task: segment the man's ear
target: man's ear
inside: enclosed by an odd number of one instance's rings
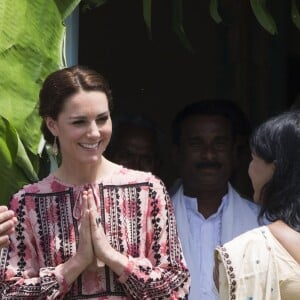
[[[45,121],[47,127],[52,134],[53,136],[57,136],[58,134],[57,124],[55,120],[50,117],[45,117],[44,121]]]

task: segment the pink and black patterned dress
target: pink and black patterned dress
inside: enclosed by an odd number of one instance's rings
[[[52,175],[34,184],[26,186],[11,198],[10,206],[16,213],[18,220],[15,232],[11,237],[11,244],[9,249],[4,248],[1,252],[0,271],[0,299],[147,299],[186,299],[189,290],[190,278],[182,253],[177,234],[173,210],[165,187],[162,182],[151,174],[127,169],[120,167],[116,173],[100,182],[86,185],[76,185],[65,184]],[[112,246],[129,258],[129,263],[123,274],[119,277],[106,266],[102,267],[92,267],[84,271],[71,286],[66,286],[64,279],[56,267],[66,261],[75,254],[78,245],[81,210],[81,193],[88,187],[92,188],[104,230]]]

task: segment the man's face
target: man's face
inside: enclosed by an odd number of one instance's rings
[[[144,128],[139,127],[132,125],[126,125],[119,129],[118,134],[116,138],[117,139],[115,147],[113,151],[111,159],[115,162],[120,164],[128,168],[149,172],[156,174],[158,171],[159,163],[156,151],[156,140],[154,135],[148,130]]]
[[[232,173],[235,150],[230,121],[221,116],[194,115],[196,116],[191,116],[184,120],[181,126],[180,144],[178,148],[178,156],[182,180],[183,180],[185,192],[191,196],[195,196],[200,191],[206,191],[217,190],[226,188],[229,179]]]

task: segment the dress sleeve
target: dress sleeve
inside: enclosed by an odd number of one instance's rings
[[[10,238],[11,242],[9,248],[3,248],[0,257],[0,299],[5,299],[9,300],[16,299],[62,299],[68,288],[65,284],[63,279],[54,267],[40,267],[39,262],[43,259],[37,251],[36,242],[33,233],[31,220],[27,205],[25,205],[25,199],[24,192],[21,191],[14,195],[10,202],[11,209],[15,211],[16,216],[18,220],[15,231]]]
[[[147,238],[146,242],[148,251],[146,256],[134,258],[129,256],[129,263],[126,269],[119,279],[123,284],[128,293],[136,299],[186,299],[189,292],[190,282],[190,276],[183,255],[181,246],[178,238],[174,213],[170,198],[163,183],[159,180],[155,178],[150,184],[148,199],[143,199],[148,202],[147,225],[146,232]]]
[[[217,254],[220,261],[219,267],[220,277],[219,281],[220,289],[220,299],[264,299],[281,300],[280,287],[275,255],[272,248],[272,244],[268,237],[265,227],[261,227],[247,232],[237,237],[221,246],[216,248]]]
[[[221,250],[219,246],[215,251],[215,260],[214,273],[214,277],[215,285],[217,285],[216,289],[218,290],[218,295],[220,300],[225,300],[230,299],[229,291],[229,287],[227,274],[223,259],[221,258],[219,250]]]

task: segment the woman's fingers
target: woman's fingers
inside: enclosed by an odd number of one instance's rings
[[[88,199],[90,196],[91,191],[87,190],[89,191],[83,191],[82,194],[82,210],[80,222],[79,233],[79,244],[77,254],[80,258],[84,262],[86,266],[88,266],[93,262],[94,256],[93,243],[92,245],[91,235],[90,222],[88,204]]]
[[[81,212],[82,210],[82,215],[85,213],[88,208],[88,201],[87,199],[88,191],[83,191],[82,194],[82,207]]]
[[[7,206],[0,206],[0,248],[8,246],[10,242],[9,241],[9,235],[14,232],[17,221],[16,216],[15,218],[14,213],[12,210],[8,210]]]
[[[14,212],[11,210],[7,210],[9,209],[5,206],[0,206],[0,224],[8,220],[13,219],[14,219]],[[13,220],[16,221],[16,220],[17,219]]]
[[[7,221],[6,221],[0,224],[0,235],[8,235],[12,233],[13,231],[14,233],[14,228],[15,224],[13,220],[9,220]]]
[[[96,203],[94,197],[94,196],[91,189],[89,189],[88,192],[88,206],[89,210],[93,210],[97,211],[97,208]]]
[[[3,247],[8,247],[10,243],[9,238],[9,236],[7,235],[3,235],[5,236],[0,236],[0,249]]]
[[[6,209],[8,208],[4,206],[0,206],[0,236],[11,234],[14,230],[14,227],[17,222],[16,216],[15,218],[14,216],[14,212],[10,210]]]
[[[5,212],[3,211],[8,211],[8,210],[7,206],[1,205],[0,208],[0,213]]]

